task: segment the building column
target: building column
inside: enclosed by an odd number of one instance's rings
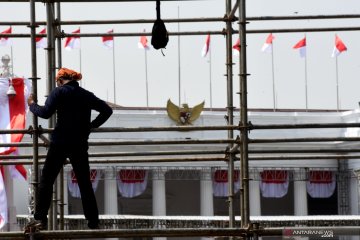
[[[307,194],[306,185],[306,178],[304,172],[305,171],[299,170],[299,172],[295,172],[294,183],[294,215],[297,216],[307,216],[308,214]]]
[[[360,200],[359,202],[360,196],[360,169],[353,172],[355,173],[351,175],[350,182],[350,187],[349,192],[350,196],[350,214],[353,215],[357,215],[359,214],[359,210]],[[353,240],[359,240],[360,238],[360,236],[351,236],[350,239]]]
[[[115,215],[119,214],[118,213],[118,192],[116,178],[116,174],[115,169],[111,168],[107,168],[104,172],[105,177],[104,178],[104,214]],[[96,174],[100,174],[99,172]]]
[[[4,182],[6,194],[7,201],[8,215],[8,230],[11,231],[19,230],[17,226],[16,213],[16,208],[14,205],[14,187],[13,180],[10,173],[9,167],[6,167],[4,173]]]
[[[72,176],[69,176],[69,170],[66,170],[66,168],[63,168],[64,175],[63,182],[64,190],[63,194],[64,206],[64,215],[68,215],[69,213],[69,209],[68,192],[69,192],[68,187],[68,178]]]
[[[250,206],[250,216],[261,216],[261,207],[260,188],[259,184],[260,182],[255,180],[251,180],[250,182],[249,180],[249,186],[250,190],[249,194]]]
[[[207,169],[209,170],[203,170],[201,171],[200,190],[200,215],[203,216],[213,216],[214,214],[213,193],[213,189],[212,174],[211,169]]]
[[[165,175],[166,171],[161,169],[157,169],[152,171],[153,180],[152,181],[152,191],[153,197],[152,195],[153,216],[166,216],[166,194]],[[153,240],[165,240],[168,238],[164,237],[154,237]]]

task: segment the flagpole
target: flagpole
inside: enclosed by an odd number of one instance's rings
[[[147,65],[147,51],[146,49],[144,50],[145,54],[145,72],[146,88],[146,106],[149,107],[149,103],[148,88],[148,80]]]
[[[79,70],[81,74],[82,70],[82,59],[81,54],[82,56],[81,51],[81,44],[80,42],[79,53]],[[80,84],[83,85],[81,86],[85,88],[85,82],[84,81],[80,81]],[[80,27],[79,28],[80,30]]]
[[[181,106],[181,65],[180,48],[180,35],[178,35],[178,102],[178,106]],[[178,20],[180,16],[180,14],[179,5],[178,7]],[[178,32],[180,32],[180,24],[178,21]]]
[[[113,59],[113,90],[114,104],[116,104],[116,83],[115,78],[116,80],[115,61],[115,39],[113,39],[113,47],[112,49],[113,57],[112,61]]]
[[[10,48],[11,52],[11,76],[14,77],[14,64],[13,61],[14,63],[13,58],[13,48],[11,44]]]
[[[305,62],[305,99],[306,111],[308,111],[308,93],[307,78],[307,54],[305,51],[305,60],[304,58]],[[305,40],[306,38],[306,33],[305,35]]]
[[[211,55],[211,43],[209,46],[209,73],[210,89],[210,110],[212,110],[212,73],[211,69],[212,71]]]
[[[335,57],[336,67],[336,84],[337,100],[337,111],[339,111],[339,86],[338,71],[338,59],[337,61],[338,56]]]
[[[272,60],[272,74],[273,90],[273,110],[274,112],[276,108],[275,93],[275,84],[274,69],[274,53],[273,55],[274,49],[274,45],[272,44],[271,54]]]

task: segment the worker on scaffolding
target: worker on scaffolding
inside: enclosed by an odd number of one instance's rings
[[[47,229],[47,214],[50,206],[52,194],[52,187],[60,170],[68,157],[71,163],[79,185],[84,213],[85,217],[88,221],[88,228],[93,229],[98,228],[99,218],[97,203],[90,179],[90,171],[88,155],[88,140],[90,132],[92,128],[97,128],[107,121],[112,114],[112,109],[102,100],[97,97],[92,93],[80,87],[78,81],[82,79],[81,73],[65,68],[61,68],[58,72],[56,78],[57,87],[51,92],[46,101],[44,106],[39,106],[34,100],[32,94],[27,101],[31,112],[36,116],[47,119],[57,112],[57,121],[54,130],[51,135],[51,140],[44,166],[42,170],[35,206],[34,219],[26,226],[41,229]],[[91,110],[99,112],[97,117],[91,121]]]

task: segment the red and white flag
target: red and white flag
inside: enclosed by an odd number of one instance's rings
[[[305,56],[306,58],[306,37],[305,37],[302,39],[297,43],[293,46],[293,49],[298,49],[299,51],[300,57],[304,58]]]
[[[263,45],[261,50],[264,52],[271,53],[272,51],[272,46],[273,42],[272,44],[274,38],[275,38],[272,34],[271,32],[266,39],[265,43]]]
[[[332,196],[334,192],[336,187],[336,183],[335,174],[331,171],[310,171],[309,174],[309,179],[307,182],[307,191],[309,195],[313,198],[328,198]]]
[[[0,46],[10,46],[12,45],[12,41],[11,38],[7,37],[0,37]],[[1,32],[3,34],[12,34],[12,27],[9,27],[9,28]]]
[[[260,185],[260,189],[263,197],[268,198],[281,198],[287,194],[288,190],[289,183],[289,179],[288,172],[285,170],[265,170],[260,173],[261,179]]]
[[[45,37],[36,37],[35,42],[36,40],[36,48],[46,48],[47,46],[47,38]],[[45,28],[38,33],[40,34],[46,34],[46,28]]]
[[[139,169],[136,169],[132,170],[120,170],[119,172],[119,176],[117,180],[117,183],[118,189],[121,195],[126,198],[132,198],[140,195],[146,190],[147,184],[148,175],[148,171]]]
[[[240,43],[240,39],[238,38],[236,42],[233,46],[232,48],[235,49],[233,51],[234,55],[238,56],[240,53],[240,48],[241,50]]]
[[[347,48],[343,41],[336,35],[335,36],[335,45],[333,50],[332,57],[336,57],[340,55],[342,52],[347,51]]]
[[[228,196],[229,192],[228,187],[229,189],[228,178],[228,171],[226,170],[216,170],[214,174],[213,181],[213,195],[216,197],[224,197]],[[239,170],[234,170],[233,178],[234,184],[234,194],[235,194],[239,191],[240,187],[240,181],[239,174],[240,174]]]
[[[64,46],[66,50],[80,49],[80,37],[76,36],[72,37],[69,37],[65,38],[65,42]],[[78,28],[78,29],[72,32],[74,34],[80,34],[80,28]]]
[[[206,37],[205,43],[202,49],[201,54],[202,57],[206,57],[210,49],[210,35],[209,33]]]
[[[2,229],[8,221],[8,213],[7,202],[7,198],[5,189],[4,178],[4,174],[3,167],[0,167],[0,229]]]
[[[112,36],[102,36],[102,42],[104,47],[108,49],[113,49],[114,45],[114,37]],[[113,29],[112,29],[107,32],[108,33],[113,33]]]
[[[31,92],[31,82],[27,79],[19,78],[15,78],[11,80],[8,78],[0,78],[0,129],[25,129],[25,119],[26,111],[28,107],[26,100]],[[0,134],[0,143],[13,143],[20,142],[22,139],[24,134]],[[0,159],[2,154],[3,155],[9,154],[15,151],[17,147],[0,147]],[[17,93],[14,97],[10,98],[7,96],[7,92],[11,83]]]
[[[139,43],[138,41],[138,46],[140,49],[149,50],[150,50],[150,48],[148,44],[148,41],[146,36],[141,36],[140,39]]]
[[[68,185],[69,191],[72,197],[77,198],[81,198],[81,195],[77,179],[74,172],[73,171],[69,172],[68,183]],[[93,169],[91,170],[90,171],[90,179],[92,186],[94,192],[95,192],[98,186],[99,181],[100,177],[100,173],[97,170]]]
[[[0,129],[25,129],[25,119],[27,108],[26,100],[31,92],[31,82],[27,79],[19,78],[15,78],[11,80],[8,78],[0,78]],[[7,221],[7,202],[3,178],[4,175],[2,171],[0,179],[0,229]],[[13,143],[20,142],[22,139],[24,134],[0,134],[0,143]],[[26,169],[21,165],[14,166],[9,166],[7,169],[9,170],[12,177],[26,179]],[[7,155],[16,153],[17,149],[16,147],[0,147],[0,160],[2,155]],[[10,98],[6,95],[11,83],[17,94]],[[6,168],[1,168],[3,172]]]

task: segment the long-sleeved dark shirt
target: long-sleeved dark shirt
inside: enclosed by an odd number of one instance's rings
[[[102,100],[98,98],[92,93],[80,87],[78,82],[74,81],[71,81],[64,85],[56,88],[51,92],[46,101],[44,106],[40,106],[34,102],[30,106],[30,111],[39,117],[47,119],[50,118],[57,110],[57,121],[53,132],[51,136],[51,142],[58,144],[77,144],[87,142],[90,133],[90,129],[100,127],[112,114],[112,109]],[[91,122],[91,110],[99,111],[99,115]]]

